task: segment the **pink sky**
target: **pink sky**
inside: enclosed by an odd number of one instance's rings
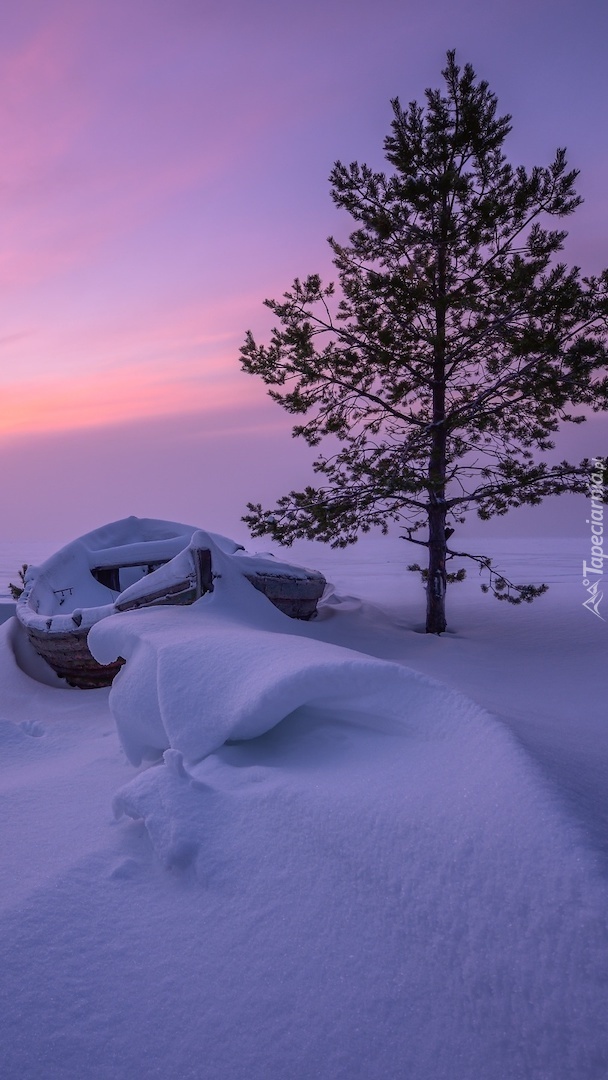
[[[237,524],[246,498],[271,498],[310,478],[310,452],[289,440],[287,420],[255,380],[240,373],[237,352],[249,326],[263,334],[269,323],[261,300],[281,293],[295,276],[330,269],[325,236],[348,228],[331,204],[327,176],[335,158],[382,164],[381,146],[390,122],[389,97],[421,98],[426,85],[438,85],[445,51],[452,46],[486,78],[515,122],[508,150],[513,161],[546,164],[557,146],[566,144],[587,202],[571,222],[568,258],[595,272],[607,262],[608,155],[605,136],[607,11],[604,0],[511,0],[444,0],[420,6],[410,0],[313,0],[305,6],[282,0],[228,0],[221,5],[189,0],[5,0],[0,45],[0,133],[3,151],[0,197],[0,388],[0,462],[4,479],[3,538],[26,538],[36,529],[59,541],[129,512],[177,518],[215,528]],[[597,453],[595,440],[576,433],[577,452]]]

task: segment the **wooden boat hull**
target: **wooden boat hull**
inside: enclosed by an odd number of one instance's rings
[[[265,574],[259,573],[254,575],[244,575],[256,589],[264,594],[272,604],[289,617],[301,620],[308,620],[313,617],[316,611],[318,602],[324,590],[326,580],[319,575],[311,575],[304,579],[300,578],[294,579],[288,575],[278,574]]]
[[[27,628],[28,638],[37,654],[54,670],[59,677],[65,679],[69,685],[83,689],[94,689],[109,686],[125,661],[121,658],[108,665],[100,665],[93,657],[87,645],[88,628],[84,630],[75,629],[74,632],[53,634],[32,628]]]
[[[84,689],[95,689],[109,686],[125,662],[121,657],[109,665],[101,665],[93,658],[86,641],[91,624],[81,628],[76,625],[68,631],[52,629],[52,619],[48,619],[51,626],[47,629],[25,624],[25,628],[33,648],[59,676],[72,686]],[[256,589],[264,594],[274,606],[291,618],[308,620],[314,615],[325,586],[325,577],[314,571],[308,571],[305,576],[279,572],[256,572],[243,575]],[[160,591],[116,604],[117,613],[158,606],[188,606],[213,589],[209,551],[203,550],[195,553],[195,575]]]
[[[26,631],[31,644],[38,655],[44,659],[60,678],[64,678],[68,685],[82,689],[95,689],[109,686],[126,660],[120,658],[108,665],[100,665],[92,655],[88,647],[87,640],[90,624],[82,629],[75,626],[74,630],[64,631],[42,630],[26,624]],[[137,604],[125,605],[120,610],[133,610],[140,607],[163,606],[185,606],[191,604],[202,595],[200,588],[189,579],[158,594],[153,594]]]

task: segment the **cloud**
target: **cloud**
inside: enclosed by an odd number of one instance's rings
[[[3,406],[0,421],[0,437],[13,436],[20,433],[55,432],[101,426],[120,421],[136,421],[149,417],[167,416],[198,409],[206,413],[230,406],[242,405],[262,396],[236,370],[233,376],[227,364],[217,358],[210,370],[203,365],[183,364],[175,371],[169,363],[132,362],[123,368],[114,367],[107,371],[98,370],[81,372],[73,376],[38,378],[5,385],[2,391]]]
[[[599,84],[605,73],[602,35],[589,36],[576,12],[551,20],[552,42],[562,33],[563,50],[548,49],[546,13],[515,12],[503,4],[499,17],[476,9],[468,20],[443,0],[431,12],[397,0],[354,0],[345,23],[343,8],[315,0],[301,8],[276,0],[228,0],[220,6],[182,0],[166,4],[137,0],[26,0],[5,5],[0,50],[0,137],[4,149],[0,181],[0,283],[4,300],[0,372],[3,400],[0,421],[7,461],[37,435],[37,462],[64,437],[73,456],[94,445],[88,464],[103,460],[113,443],[128,448],[132,485],[147,483],[146,463],[153,454],[158,476],[165,436],[188,431],[189,446],[205,440],[205,467],[234,440],[234,462],[250,461],[253,436],[289,424],[279,408],[265,411],[263,385],[239,372],[238,349],[248,326],[265,341],[271,317],[261,306],[263,296],[280,296],[295,275],[327,270],[326,233],[353,227],[344,214],[337,222],[325,181],[334,158],[367,160],[381,168],[391,94],[421,98],[424,85],[437,85],[444,45],[437,46],[437,27],[457,45],[463,34],[482,75],[500,74],[500,101],[510,112],[522,100],[527,108],[515,119],[536,159],[544,118],[557,123],[565,141],[580,140],[573,161],[588,176],[587,201],[571,226],[576,261],[603,266],[602,220],[605,153],[597,136],[602,120],[601,94],[588,93],[589,68]],[[582,61],[570,67],[563,62],[577,34]],[[283,466],[279,444],[262,462],[271,471]],[[52,473],[70,481],[68,452]],[[570,123],[555,101],[572,101]],[[43,497],[33,463],[28,482]],[[194,409],[201,424],[188,423]]]
[[[4,289],[29,287],[91,263],[111,244],[120,248],[125,239],[158,222],[165,214],[174,215],[182,197],[207,191],[207,202],[199,203],[198,215],[217,217],[217,204],[222,202],[221,179],[233,176],[293,111],[293,103],[276,94],[273,73],[261,65],[260,56],[235,32],[235,48],[226,50],[225,27],[202,27],[195,35],[175,34],[172,12],[131,2],[126,4],[51,4],[46,16],[42,7],[18,44],[0,53],[0,139],[4,148],[0,192],[0,284]],[[248,73],[253,76],[243,93]]]
[[[142,417],[163,416],[200,409],[208,412],[247,401],[253,410],[267,398],[261,382],[241,373],[238,361],[239,348],[243,340],[246,314],[266,316],[257,296],[236,295],[223,297],[212,305],[167,303],[151,310],[144,296],[119,314],[103,319],[88,313],[78,320],[77,315],[64,326],[61,320],[53,324],[25,327],[1,339],[0,382],[3,404],[0,414],[0,436],[79,429]]]

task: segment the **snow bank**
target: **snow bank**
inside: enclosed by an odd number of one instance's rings
[[[223,575],[214,594],[189,611],[147,612],[116,618],[104,648],[151,649],[149,698],[167,742],[158,688],[170,695],[184,656],[199,689],[189,704],[205,727],[206,699],[221,687],[246,709],[248,693],[261,714],[262,686],[284,676],[283,706],[313,696],[265,734],[224,746],[194,763],[179,749],[166,750],[164,762],[135,774],[118,745],[105,689],[83,693],[33,682],[16,664],[10,623],[0,629],[0,787],[2,843],[0,871],[0,1028],[4,1075],[25,1080],[72,1080],[95,1073],[95,1080],[131,1078],[255,1080],[603,1080],[608,1074],[606,885],[590,842],[570,797],[585,758],[598,774],[597,789],[587,784],[580,796],[606,837],[599,786],[606,776],[604,639],[580,604],[578,577],[565,601],[523,611],[484,603],[474,583],[463,585],[469,635],[416,635],[358,602],[323,604],[323,617],[302,626],[285,618],[244,582],[234,587]],[[391,664],[371,660],[368,701],[346,677],[365,657],[336,646],[355,643],[375,656],[403,656],[512,716],[543,735],[543,755],[533,759],[494,718],[473,708],[465,698],[411,672],[398,682]],[[308,646],[330,634],[337,696],[314,695],[323,658]],[[537,763],[551,760],[567,724],[570,769],[563,783],[548,785]],[[168,613],[175,646],[166,674],[156,677],[160,626]],[[356,580],[338,577],[339,589],[360,594],[382,567],[381,549]],[[248,667],[228,638],[236,633],[266,647]],[[396,576],[386,591],[393,599],[402,587]],[[285,696],[300,676],[304,693]],[[112,794],[116,811],[136,820],[111,818]],[[220,672],[222,658],[231,657],[231,671]]]
[[[98,623],[89,634],[88,643],[95,658],[106,665],[121,656],[128,662],[114,681],[110,694],[110,704],[127,757],[136,766],[144,759],[157,759],[169,748],[179,751],[190,762],[198,761],[229,741],[259,737],[304,705],[327,713],[348,715],[350,721],[397,733],[439,736],[449,728],[453,711],[476,713],[475,707],[453,692],[401,666],[305,637],[301,626],[277,610],[240,573],[233,560],[214,549],[213,565],[218,571],[214,592],[188,608],[160,608],[121,614]]]
[[[222,1032],[205,1057],[212,1074],[232,1078],[295,1076],[360,1080],[415,1076],[425,1080],[599,1077],[606,1075],[605,892],[579,833],[548,792],[523,751],[497,721],[455,691],[397,665],[318,641],[226,572],[213,595],[186,611],[157,611],[101,623],[94,633],[100,660],[121,649],[128,659],[109,696],[124,746],[134,761],[167,746],[162,762],[131,779],[114,797],[114,813],[143,823],[160,864],[199,887],[198,900],[215,908],[204,941],[206,1010],[219,1000],[239,1002],[230,1027],[214,1012],[213,1030]],[[229,1030],[246,1033],[232,1054]],[[224,921],[230,921],[233,948],[223,944]],[[136,877],[130,861],[115,872]]]

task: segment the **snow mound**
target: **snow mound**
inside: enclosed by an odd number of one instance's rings
[[[233,657],[224,682],[243,707],[276,678],[294,688],[299,657],[303,704],[265,734],[224,745],[197,762],[176,747],[136,776],[118,747],[105,689],[85,692],[42,685],[18,667],[12,645],[16,622],[0,627],[0,787],[3,823],[0,904],[0,1030],[5,1076],[33,1080],[72,1080],[95,1073],[95,1080],[134,1077],[229,1080],[603,1080],[608,1076],[606,880],[582,822],[585,808],[605,853],[605,643],[579,602],[579,582],[529,613],[483,609],[474,583],[463,584],[468,632],[438,639],[406,631],[402,615],[373,606],[381,588],[382,560],[373,558],[353,578],[338,572],[337,589],[365,600],[323,601],[319,619],[300,625],[285,618],[244,583],[233,588],[225,574],[196,610],[169,612],[175,647],[159,680],[156,667],[164,612],[120,616],[99,649],[131,648],[120,693],[126,692],[143,652],[141,676],[168,745],[158,690],[182,679],[181,656],[197,638],[189,662],[198,679],[191,723],[205,726],[207,698],[222,685],[206,659]],[[491,711],[480,713],[466,699],[410,672],[398,681],[390,664],[374,665],[377,692],[365,707],[348,682],[349,665],[366,658],[343,648],[332,653],[334,698],[317,693],[318,658],[307,645],[316,636],[388,659],[396,656],[476,696]],[[248,667],[240,663],[241,642],[262,642],[268,645]],[[559,783],[546,777],[560,753],[569,766]],[[535,755],[523,749],[532,734]],[[235,627],[242,641],[229,646]]]
[[[233,1029],[265,1032],[266,1058],[238,1043],[237,1060],[216,1064],[210,1075],[273,1078],[287,1075],[364,1080],[412,1076],[437,1080],[605,1077],[605,897],[577,832],[559,811],[514,740],[488,717],[486,724],[453,710],[453,735],[438,740],[390,737],[305,706],[262,737],[227,746],[192,766],[176,750],[166,751],[163,763],[144,770],[115,796],[114,812],[143,822],[159,861],[202,908],[207,932],[193,962],[204,960],[210,1007],[223,995],[243,1009]],[[227,946],[222,932],[227,922],[238,945]]]
[[[132,764],[159,759],[166,749],[178,750],[189,763],[199,761],[229,741],[257,738],[304,706],[384,731],[414,737],[444,737],[457,716],[479,715],[479,709],[455,692],[404,667],[306,637],[300,626],[272,606],[238,571],[227,557],[215,558],[214,565],[220,564],[214,592],[187,608],[156,608],[113,616],[94,626],[88,637],[89,648],[100,663],[110,663],[121,655],[127,663],[114,681],[109,700],[124,750]]]

